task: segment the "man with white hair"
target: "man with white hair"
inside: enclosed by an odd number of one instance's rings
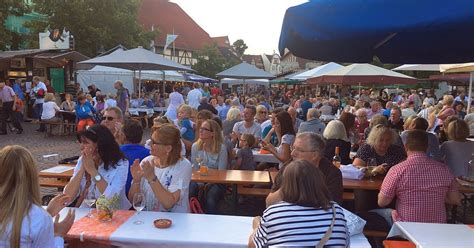
[[[325,177],[325,182],[330,192],[331,200],[341,203],[342,201],[343,188],[341,171],[337,168],[328,160],[324,158],[325,142],[321,135],[311,132],[304,132],[297,135],[292,147],[291,156],[293,160],[306,160],[310,162],[321,170]],[[281,201],[280,189],[283,179],[284,169],[289,162],[286,162],[279,171],[275,179],[275,181],[272,187],[272,193],[269,194],[266,200],[267,207],[277,202]]]
[[[320,111],[318,109],[312,108],[308,110],[307,117],[307,121],[302,123],[301,124],[299,128],[298,133],[307,132],[313,132],[322,135],[324,131],[326,125],[319,120],[320,115]]]
[[[114,84],[114,87],[117,91],[116,95],[117,105],[121,110],[123,114],[124,114],[128,113],[129,105],[130,105],[129,96],[129,91],[123,86],[123,82],[121,80],[117,80]]]

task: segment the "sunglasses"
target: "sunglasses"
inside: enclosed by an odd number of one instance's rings
[[[102,119],[103,120],[111,121],[114,120],[114,117],[108,116],[103,116]]]

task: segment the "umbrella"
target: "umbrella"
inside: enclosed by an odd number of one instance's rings
[[[382,62],[398,64],[407,63],[461,63],[474,60],[474,33],[471,29],[474,25],[474,9],[472,0],[454,0],[450,1],[436,0],[420,0],[416,1],[408,0],[387,1],[373,0],[315,0],[287,9],[282,26],[279,43],[280,54],[284,54],[286,48],[290,50],[295,56],[314,60],[363,63],[372,61],[373,57],[377,56]]]
[[[137,48],[124,51],[117,51],[105,56],[98,57],[80,62],[78,63],[82,64],[99,65],[111,67],[126,69],[139,72],[139,96],[141,93],[141,70],[174,70],[193,71],[189,68],[173,61],[165,58],[162,56],[142,48],[141,46]],[[165,75],[163,71],[163,81]]]
[[[310,78],[306,81],[310,84],[314,84],[326,82],[332,83],[349,85],[353,84],[413,84],[417,83],[416,79],[412,77],[399,73],[369,64],[353,64],[348,66],[335,70],[317,77]]]
[[[402,65],[391,70],[398,71],[440,71],[440,64],[405,64],[403,65]]]
[[[218,82],[217,80],[194,74],[188,73],[184,73],[184,77],[186,78],[186,81],[198,82],[203,83],[214,83]]]
[[[468,94],[468,100],[469,98],[467,109],[469,111],[471,106],[472,98],[472,84],[474,76],[474,63],[467,63],[463,64],[457,64],[441,65],[440,67],[440,71],[443,72],[470,72],[470,76]]]
[[[289,79],[300,80],[306,80],[309,78],[316,77],[337,69],[343,68],[343,66],[339,64],[332,62],[325,64],[307,71],[294,76]]]
[[[234,66],[215,75],[218,77],[222,78],[241,79],[241,84],[245,85],[247,82],[248,84],[247,79],[269,79],[275,78],[275,76],[267,72],[245,62],[242,62],[242,63]],[[268,85],[268,80],[266,84]]]

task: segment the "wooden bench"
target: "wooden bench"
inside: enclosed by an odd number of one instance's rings
[[[66,123],[62,122],[53,122],[39,121],[39,124],[44,124],[46,126],[45,137],[49,136],[48,135],[48,134],[52,134],[53,128],[54,126],[58,126],[59,128],[59,133],[60,135],[63,131],[64,125]]]
[[[267,197],[268,195],[271,191],[271,189],[265,188],[252,188],[248,187],[238,186],[237,191],[239,195],[249,196],[260,197]]]
[[[39,182],[41,187],[49,187],[56,188],[59,190],[57,191],[62,191],[67,184],[68,184],[68,180],[59,179],[55,178],[40,178]]]

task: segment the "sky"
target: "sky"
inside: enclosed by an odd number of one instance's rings
[[[212,37],[221,36],[228,36],[231,44],[238,39],[243,39],[249,48],[244,53],[258,55],[263,53],[272,55],[274,51],[278,53],[278,43],[285,11],[290,7],[306,2],[308,0],[170,0],[176,3],[198,24]]]

